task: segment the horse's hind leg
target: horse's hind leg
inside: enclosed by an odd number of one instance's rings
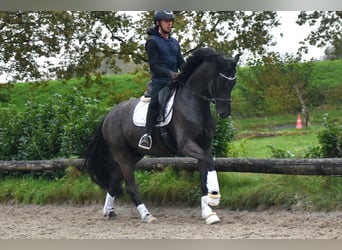
[[[136,184],[130,181],[126,181],[126,191],[135,204],[136,207],[140,215],[143,222],[151,223],[157,220],[155,217],[154,218],[150,212],[149,212],[144,203],[141,202],[138,196],[137,191],[138,193],[137,189]]]
[[[105,203],[103,209],[103,215],[109,219],[115,217],[116,215],[114,208],[114,206],[115,196],[112,195],[108,192],[107,192],[105,200]]]
[[[136,185],[133,171],[130,168],[128,171],[124,171],[126,187],[126,191],[134,203],[143,221],[149,223],[156,221],[157,219],[153,217],[146,207],[144,203],[140,200],[140,198],[138,194],[138,190]]]
[[[121,165],[120,163],[121,168],[125,181],[126,191],[129,196],[134,203],[143,221],[149,223],[156,221],[157,221],[157,219],[153,217],[139,197],[138,190],[137,186],[135,182],[134,169],[134,164],[121,161]]]
[[[118,167],[111,171],[111,179],[109,187],[109,189],[107,192],[103,209],[103,215],[109,219],[115,217],[116,215],[114,205],[115,198],[123,195],[123,192],[121,186],[122,183],[124,178],[121,169]]]

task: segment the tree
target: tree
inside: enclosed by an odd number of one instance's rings
[[[334,41],[330,47],[329,45],[325,51],[325,58],[329,60],[340,59],[342,58],[342,41]]]
[[[5,72],[10,75],[15,80],[22,80],[47,79],[53,77],[64,78],[68,78],[72,76],[81,76],[93,74],[98,67],[103,57],[113,53],[113,49],[117,49],[120,44],[124,42],[125,33],[125,29],[131,25],[127,16],[122,14],[118,15],[117,12],[98,12],[64,11],[59,12],[51,11],[42,11],[35,12],[18,11],[14,12],[0,12],[0,72]],[[53,61],[58,61],[57,66]]]
[[[255,55],[263,55],[266,51],[265,46],[270,46],[274,45],[273,38],[269,30],[281,24],[276,13],[267,11],[262,12],[224,11],[177,11],[175,14],[175,20],[173,33],[179,40],[185,55],[189,55],[195,48],[210,46],[215,48],[220,51],[229,55],[234,52],[241,52],[248,51]],[[153,12],[142,12],[139,21],[136,23],[137,27],[137,33],[142,36],[146,33],[146,28],[152,26]],[[144,42],[137,48],[142,55]]]
[[[15,79],[31,79],[42,78],[47,72],[44,73],[39,69],[44,68],[48,70],[53,71],[50,67],[52,65],[50,59],[61,55],[62,49],[71,50],[70,42],[74,39],[76,34],[84,33],[81,26],[82,22],[76,24],[74,20],[81,20],[74,17],[79,13],[61,12],[30,12],[18,11],[16,12],[0,12],[0,52],[1,72],[9,73]],[[42,64],[42,67],[38,64]]]
[[[315,11],[309,12],[301,11],[299,15],[298,14],[297,24],[301,25],[308,24],[311,26],[317,26],[310,33],[306,39],[302,43],[301,52],[307,52],[307,48],[304,43],[307,42],[311,45],[317,46],[322,48],[327,47],[331,47],[334,48],[327,51],[330,52],[334,52],[333,57],[341,57],[342,55],[341,43],[342,37],[341,29],[342,25],[342,11]],[[332,56],[330,53],[330,57]]]
[[[242,93],[244,100],[240,100],[246,106],[244,109],[247,116],[251,109],[254,115],[276,114],[283,113],[297,113],[301,108],[304,113],[306,120],[304,121],[308,122],[309,113],[305,103],[308,93],[307,88],[311,79],[312,65],[310,62],[302,63],[298,63],[300,57],[294,57],[291,55],[280,56],[279,53],[269,53],[254,62],[251,62],[253,66],[241,72],[239,78],[241,81],[237,87]]]
[[[49,79],[53,77],[66,78],[77,76],[84,76],[89,77],[95,74],[102,74],[98,70],[102,61],[109,58],[111,66],[115,68],[115,57],[129,61],[133,61],[138,64],[148,61],[144,49],[145,39],[143,38],[148,27],[153,25],[153,12],[141,11],[136,21],[126,12],[90,11],[39,11],[35,12],[17,11],[15,12],[0,12],[0,71],[8,73],[16,80]],[[181,11],[175,13],[176,19],[174,33],[179,39],[185,56],[189,55],[193,50],[199,47],[210,46],[214,47],[219,51],[229,54],[247,51],[255,55],[262,55],[265,51],[266,46],[275,44],[270,33],[270,29],[280,24],[276,12],[262,12],[222,11],[215,12],[207,11]],[[54,61],[58,62],[56,67]]]

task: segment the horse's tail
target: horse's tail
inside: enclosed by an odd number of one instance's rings
[[[83,155],[84,157],[84,167],[89,174],[92,180],[102,188],[108,191],[110,190],[111,182],[112,175],[116,173],[122,175],[121,170],[118,164],[115,160],[111,151],[109,147],[105,141],[103,135],[102,130],[103,120],[97,128],[94,136],[88,145]],[[120,187],[120,190],[116,190],[114,195],[121,195],[122,191]]]

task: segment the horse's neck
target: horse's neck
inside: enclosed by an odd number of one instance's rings
[[[207,86],[210,80],[204,73],[202,76],[198,75],[198,77],[193,77],[189,78],[180,94],[182,99],[181,103],[181,109],[186,108],[190,113],[190,110],[196,112],[197,110],[198,115],[207,116],[210,111],[210,103],[208,90]]]
[[[205,71],[201,71],[204,73],[194,75],[188,79],[188,80],[185,85],[186,85],[187,88],[192,90],[197,93],[202,95],[206,95],[208,91],[208,85],[210,81],[209,75],[205,74]]]

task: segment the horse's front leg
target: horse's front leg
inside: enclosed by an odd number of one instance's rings
[[[212,206],[218,206],[220,202],[221,197],[220,193],[218,180],[217,173],[215,169],[211,170],[208,170],[207,175],[206,185],[208,190],[208,196],[207,201],[208,199],[208,204]]]
[[[213,212],[211,206],[218,206],[220,201],[219,183],[218,182],[217,173],[214,166],[214,161],[211,159],[207,160],[199,160],[200,183],[202,192],[201,202],[202,218],[205,219],[207,224],[212,224],[220,221],[219,217],[217,216],[216,212]]]

